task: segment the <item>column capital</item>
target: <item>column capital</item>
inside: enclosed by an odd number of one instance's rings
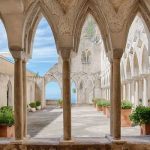
[[[15,50],[17,49],[13,50],[14,49],[10,50],[10,51],[12,55],[15,60],[18,59],[22,60],[23,62],[27,62],[29,58],[29,56],[22,50]]]
[[[72,48],[70,47],[65,48],[67,47],[62,47],[64,48],[60,48],[60,54],[63,60],[70,60],[72,52]]]
[[[121,59],[123,53],[123,49],[113,49],[113,51],[112,55],[113,59]]]

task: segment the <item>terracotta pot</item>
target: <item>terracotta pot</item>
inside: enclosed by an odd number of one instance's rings
[[[129,118],[129,116],[131,113],[131,109],[121,109],[121,127],[130,127],[131,126],[131,122]]]
[[[14,126],[8,127],[10,126],[4,125],[0,125],[0,137],[4,137],[9,138],[14,137]]]
[[[37,106],[37,110],[41,110],[41,105],[39,106]]]
[[[96,107],[97,111],[103,111],[101,106],[97,106],[96,104]]]
[[[141,135],[150,135],[150,124],[144,124],[142,125],[141,126]]]
[[[36,108],[30,108],[31,113],[32,112],[36,112]]]
[[[106,107],[102,107],[102,109],[105,116],[106,114]]]
[[[108,107],[106,107],[106,115],[108,119],[110,116],[110,108],[111,110],[110,106]]]

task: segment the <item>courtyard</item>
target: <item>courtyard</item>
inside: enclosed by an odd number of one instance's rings
[[[108,118],[101,112],[96,111],[96,107],[95,109],[92,105],[84,105],[78,106],[80,105],[76,106],[72,106],[72,133],[73,137],[104,137],[110,133],[110,118]],[[31,137],[32,138],[59,138],[63,137],[63,116],[62,109],[57,107],[58,106],[47,106],[46,108],[40,111],[38,111],[34,113],[29,112],[28,115],[28,133]],[[136,126],[137,127],[126,127],[122,128],[122,136],[126,137],[127,136],[133,137],[140,136],[140,127]]]

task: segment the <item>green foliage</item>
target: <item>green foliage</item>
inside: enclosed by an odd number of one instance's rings
[[[41,101],[36,101],[35,104],[36,102],[36,107],[41,106]]]
[[[132,109],[132,105],[133,106],[131,102],[127,100],[123,100],[121,103],[121,108],[124,109]]]
[[[11,106],[4,106],[0,108],[1,113],[2,112],[9,111],[13,111]]]
[[[63,105],[63,101],[64,100],[60,99],[57,101],[57,105]]]
[[[87,29],[87,36],[91,38],[94,36],[95,31],[94,26],[94,24],[91,20],[88,24]]]
[[[130,116],[130,120],[136,125],[149,124],[150,124],[150,107],[141,106],[137,106],[135,110],[134,110]]]
[[[7,106],[3,106],[5,107],[1,107],[0,110],[0,124],[5,125],[11,126],[14,125],[15,122],[14,117],[13,111],[11,107]]]
[[[74,87],[72,90],[73,93],[76,93],[76,89]]]
[[[98,101],[96,102],[97,106],[102,107],[103,105],[102,101]]]
[[[96,102],[97,106],[101,106],[106,107],[110,106],[110,101],[102,99],[100,99]]]
[[[34,102],[32,102],[28,105],[32,108],[36,108],[36,103]]]
[[[103,106],[106,107],[110,106],[110,101],[106,100],[105,99],[102,103]]]

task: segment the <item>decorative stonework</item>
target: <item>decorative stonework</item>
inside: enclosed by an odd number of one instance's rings
[[[119,7],[119,3],[117,6],[114,2],[113,3],[107,0],[103,1],[100,1],[99,3],[103,10],[106,16],[106,18],[109,24],[110,28],[112,32],[120,32],[122,29],[124,25],[126,20],[129,16],[132,10],[134,10],[134,9],[137,5],[137,1],[135,0],[126,0],[122,3],[121,3]],[[117,12],[115,11],[116,7],[117,7],[118,11]]]
[[[63,11],[65,13],[68,11],[69,7],[71,4],[73,0],[72,1],[68,0],[55,0],[58,1],[59,5],[60,4]]]

